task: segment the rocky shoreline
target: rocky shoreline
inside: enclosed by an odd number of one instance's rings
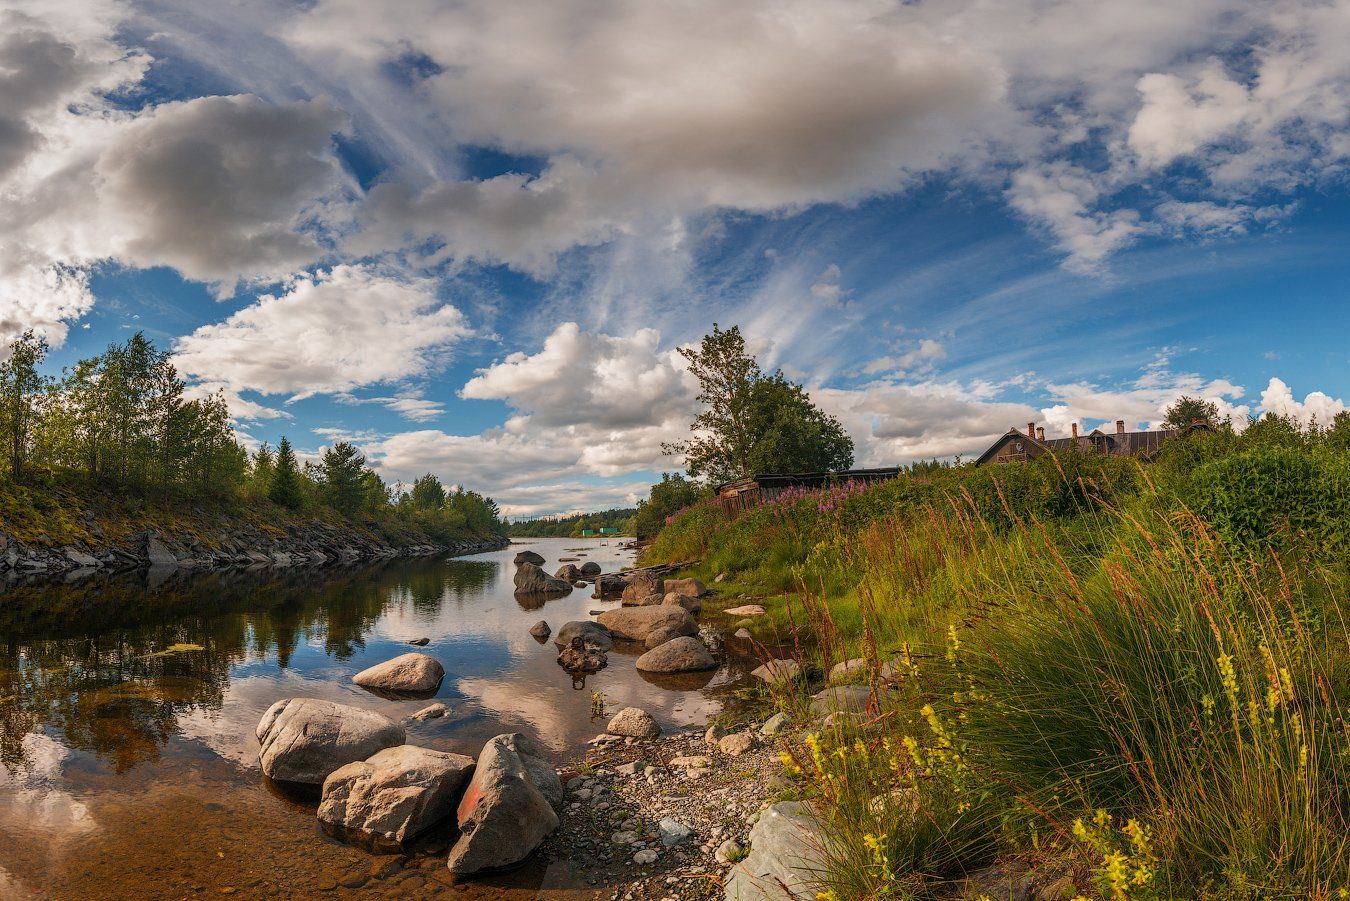
[[[25,543],[0,530],[0,581],[27,578],[76,578],[90,574],[142,569],[167,570],[206,570],[234,568],[319,566],[403,557],[473,554],[505,547],[511,542],[505,536],[495,535],[446,543],[432,542],[423,535],[411,541],[370,529],[322,521],[263,528],[248,522],[227,521],[204,527],[193,533],[167,535],[153,529],[138,531],[125,538],[97,543],[52,544],[42,538]]]

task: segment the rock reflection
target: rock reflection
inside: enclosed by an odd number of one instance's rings
[[[0,656],[0,764],[12,772],[29,761],[27,736],[42,730],[60,735],[66,747],[91,752],[119,773],[153,758],[178,731],[178,716],[187,710],[220,710],[233,666],[273,657],[281,669],[287,668],[298,646],[319,639],[329,657],[344,661],[365,646],[365,637],[388,606],[407,602],[415,610],[435,611],[444,599],[476,595],[493,582],[497,567],[481,562],[433,568],[404,561],[353,570],[262,570],[170,575],[152,590],[146,580],[163,577],[145,573],[84,579],[64,585],[15,584],[0,590],[0,635],[5,636]]]

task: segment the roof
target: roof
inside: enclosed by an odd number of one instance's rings
[[[1085,435],[1047,439],[1032,438],[1026,433],[1014,428],[1001,436],[975,461],[975,465],[982,465],[992,459],[1007,440],[1014,438],[1027,442],[1042,452],[1062,452],[1071,450],[1076,446],[1080,449],[1121,456],[1149,457],[1156,454],[1166,440],[1196,429],[1210,430],[1208,423],[1199,422],[1184,429],[1166,429],[1117,433],[1107,433],[1097,428]]]

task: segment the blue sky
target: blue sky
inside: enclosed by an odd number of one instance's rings
[[[10,214],[0,229],[0,338],[32,327],[49,336],[56,368],[141,329],[173,352],[196,392],[224,391],[247,442],[290,440],[310,453],[341,437],[357,442],[386,477],[408,481],[425,471],[493,494],[516,516],[631,504],[659,470],[680,467],[659,448],[686,430],[696,393],[676,351],[718,323],[741,325],[764,364],[783,367],[850,429],[862,465],[976,454],[1007,427],[1038,421],[1050,435],[1119,418],[1146,427],[1179,393],[1204,394],[1240,420],[1267,410],[1324,420],[1343,408],[1348,368],[1350,85],[1350,3],[1139,2],[1128,7],[1072,0],[895,3],[883,0],[639,4],[585,0],[491,3],[242,0],[228,5],[106,0],[0,0],[0,190]]]

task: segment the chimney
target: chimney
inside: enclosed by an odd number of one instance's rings
[[[1037,439],[1042,442],[1045,440],[1044,431],[1044,427],[1037,427]]]
[[[1028,437],[1034,440],[1036,436],[1036,429],[1034,421],[1028,423],[1028,427],[1027,431]]]
[[[1116,435],[1125,435],[1125,421],[1122,419],[1116,421]]]
[[[1071,424],[1071,428],[1072,438],[1076,440],[1078,437],[1078,424],[1075,422]]]

